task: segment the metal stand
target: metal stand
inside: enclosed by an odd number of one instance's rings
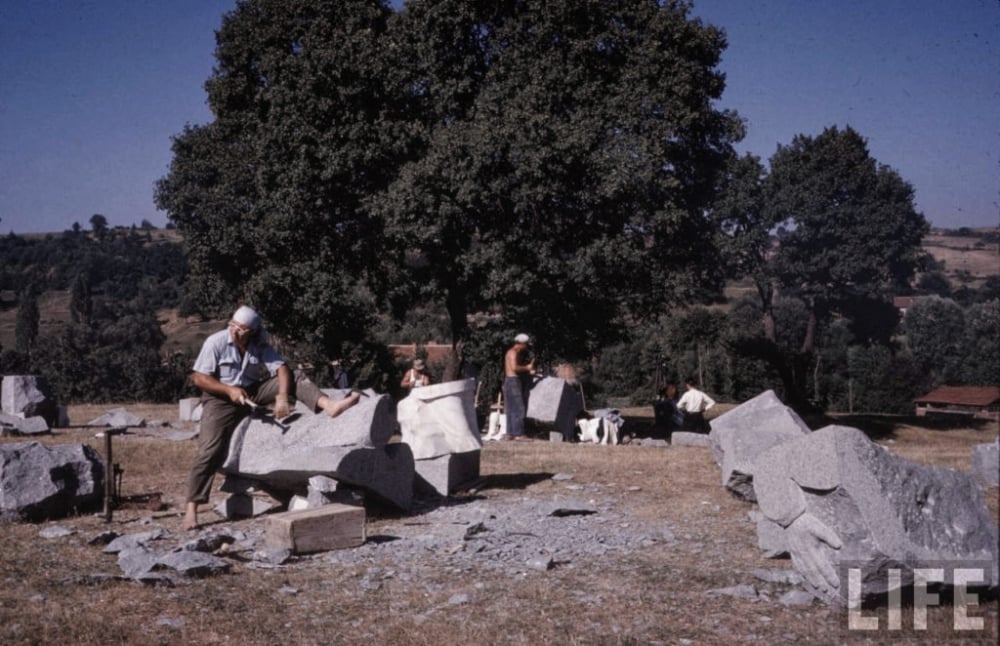
[[[104,503],[103,514],[106,522],[111,522],[113,510],[117,496],[117,486],[122,470],[113,462],[112,437],[126,432],[127,427],[115,427],[96,434],[95,437],[99,438],[103,437],[105,441],[106,465],[104,477]]]

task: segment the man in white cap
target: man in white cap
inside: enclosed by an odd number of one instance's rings
[[[332,417],[358,402],[359,395],[355,392],[345,399],[333,400],[322,393],[317,386],[306,378],[296,384],[291,370],[280,355],[269,343],[260,315],[249,306],[240,306],[226,328],[206,338],[193,368],[192,383],[202,391],[202,410],[198,448],[190,474],[184,528],[193,529],[197,527],[197,505],[208,502],[214,475],[225,459],[230,436],[239,422],[251,412],[251,406],[272,405],[275,418],[280,419],[289,415],[296,391],[303,402],[314,410],[323,409]]]
[[[507,350],[504,360],[504,370],[505,378],[503,384],[504,408],[507,432],[503,439],[509,441],[532,441],[525,433],[525,420],[527,408],[528,395],[535,368],[534,358],[525,363],[524,358],[530,344],[530,336],[522,333],[515,336],[513,345]]]

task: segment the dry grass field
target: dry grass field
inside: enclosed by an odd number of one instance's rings
[[[932,233],[923,239],[923,248],[939,262],[944,262],[944,272],[955,287],[963,282],[958,278],[958,273],[966,273],[970,279],[969,286],[974,288],[980,286],[985,278],[1000,274],[1000,246],[995,243],[990,244],[981,242],[976,238],[945,235],[938,233]]]
[[[566,485],[551,476],[570,473],[574,483],[609,499],[635,523],[660,523],[672,530],[677,542],[565,563],[547,571],[459,568],[447,553],[426,553],[422,578],[404,576],[407,564],[394,562],[390,547],[381,560],[344,566],[328,558],[305,558],[277,568],[259,568],[234,554],[231,574],[181,582],[174,587],[150,587],[128,580],[94,581],[90,574],[119,574],[116,558],[87,543],[100,532],[136,533],[158,526],[180,536],[185,475],[196,443],[156,439],[136,433],[115,439],[114,457],[124,470],[122,496],[160,493],[168,506],[163,512],[126,508],[116,510],[111,523],[92,513],[40,524],[10,523],[0,525],[0,644],[434,644],[714,644],[740,642],[868,643],[957,641],[996,644],[998,600],[982,599],[968,614],[983,618],[984,630],[960,633],[953,629],[953,607],[930,607],[927,631],[914,631],[905,608],[902,631],[888,631],[885,609],[868,609],[867,615],[879,618],[879,631],[861,633],[849,630],[846,611],[817,604],[786,607],[776,602],[781,590],[772,590],[772,600],[708,596],[705,591],[748,583],[767,590],[769,586],[751,576],[754,569],[790,569],[790,561],[765,559],[757,548],[755,531],[746,514],[753,507],[725,492],[709,449],[681,447],[603,446],[549,443],[488,443],[482,452],[481,482],[475,491],[458,495],[518,501],[548,496]],[[843,420],[854,425],[870,424],[876,440],[907,459],[968,471],[971,445],[997,438],[996,422],[974,428],[934,429],[885,418]],[[58,429],[44,443],[88,443],[103,452],[103,443],[84,424],[111,406],[75,406],[69,410],[72,428]],[[369,508],[368,536],[377,536],[395,523],[421,521],[386,508]],[[177,420],[177,406],[126,406],[145,419]],[[72,536],[46,540],[38,532],[56,525],[77,531]],[[634,429],[649,423],[649,409],[626,410]],[[264,521],[215,521],[208,528],[249,528]],[[997,519],[997,488],[985,490],[993,518]],[[615,531],[630,531],[629,521]]]

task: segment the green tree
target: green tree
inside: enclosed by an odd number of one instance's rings
[[[815,362],[816,341],[820,325],[834,313],[873,318],[855,322],[860,342],[886,342],[893,325],[884,308],[865,307],[876,302],[887,302],[892,294],[907,290],[915,272],[925,260],[920,241],[929,229],[926,219],[914,209],[912,187],[890,168],[871,158],[865,140],[850,127],[842,130],[832,126],[816,137],[796,136],[790,145],[780,146],[770,160],[770,172],[762,178],[751,158],[731,164],[716,211],[722,233],[730,238],[729,253],[737,258],[732,263],[753,277],[762,301],[763,340],[751,340],[742,347],[769,361],[780,374],[787,397],[793,405],[805,405],[810,397],[807,384]],[[805,327],[794,350],[780,349],[774,314],[776,290],[804,302],[807,314]],[[778,232],[777,245],[763,232]]]
[[[420,155],[405,165],[378,204],[394,241],[418,248],[426,262],[413,268],[414,282],[447,306],[456,350],[462,351],[469,313],[499,308],[508,326],[531,330],[540,340],[541,356],[581,357],[622,336],[626,316],[649,317],[720,284],[709,222],[702,215],[711,197],[716,173],[742,128],[735,116],[712,109],[725,84],[716,67],[726,42],[720,31],[689,19],[687,5],[639,0],[476,3],[443,0],[409,2],[401,16],[400,64],[415,89],[416,129],[421,135]]]
[[[961,377],[963,382],[975,385],[995,385],[1000,384],[1000,314],[1000,299],[972,305],[965,310],[965,321],[964,346]]]
[[[405,106],[384,65],[387,21],[392,12],[383,1],[290,0],[286,2],[248,0],[226,15],[217,36],[216,69],[207,84],[209,102],[216,119],[205,126],[190,126],[174,139],[171,172],[157,184],[156,201],[183,234],[191,272],[191,287],[206,312],[223,312],[240,300],[259,307],[272,330],[328,356],[340,355],[343,343],[361,340],[370,324],[376,296],[391,280],[381,226],[364,208],[365,198],[383,190],[396,167],[395,159],[408,137],[393,128],[393,115]]]
[[[954,300],[931,296],[917,302],[907,310],[904,320],[904,326],[908,345],[917,366],[933,381],[933,385],[944,383],[956,383],[960,378],[963,363],[966,358],[963,345],[966,339],[966,328],[964,311]]]
[[[70,312],[72,322],[77,323],[89,324],[93,311],[93,305],[91,292],[88,279],[85,271],[80,271],[74,280],[71,289]]]
[[[108,229],[108,222],[106,217],[101,214],[93,214],[89,220],[93,233],[98,239],[102,239],[106,236]]]
[[[15,345],[18,352],[28,355],[35,349],[39,330],[40,315],[37,301],[38,295],[34,283],[30,283],[20,292],[17,316],[15,323]]]

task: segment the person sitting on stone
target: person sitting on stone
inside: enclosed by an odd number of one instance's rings
[[[674,431],[682,428],[684,419],[683,413],[678,408],[679,397],[676,384],[671,382],[664,385],[660,397],[653,402],[654,416],[654,426],[656,431],[668,435]]]
[[[244,305],[236,310],[226,329],[216,332],[206,339],[196,360],[191,375],[193,385],[202,391],[201,401],[202,407],[198,447],[190,473],[184,529],[197,528],[197,506],[208,502],[215,473],[224,462],[230,438],[239,421],[251,413],[252,407],[273,405],[274,417],[280,419],[289,415],[296,396],[313,411],[322,410],[334,417],[358,402],[360,395],[354,392],[344,399],[332,399],[306,378],[296,379],[284,360],[270,344],[260,316],[254,309]]]

